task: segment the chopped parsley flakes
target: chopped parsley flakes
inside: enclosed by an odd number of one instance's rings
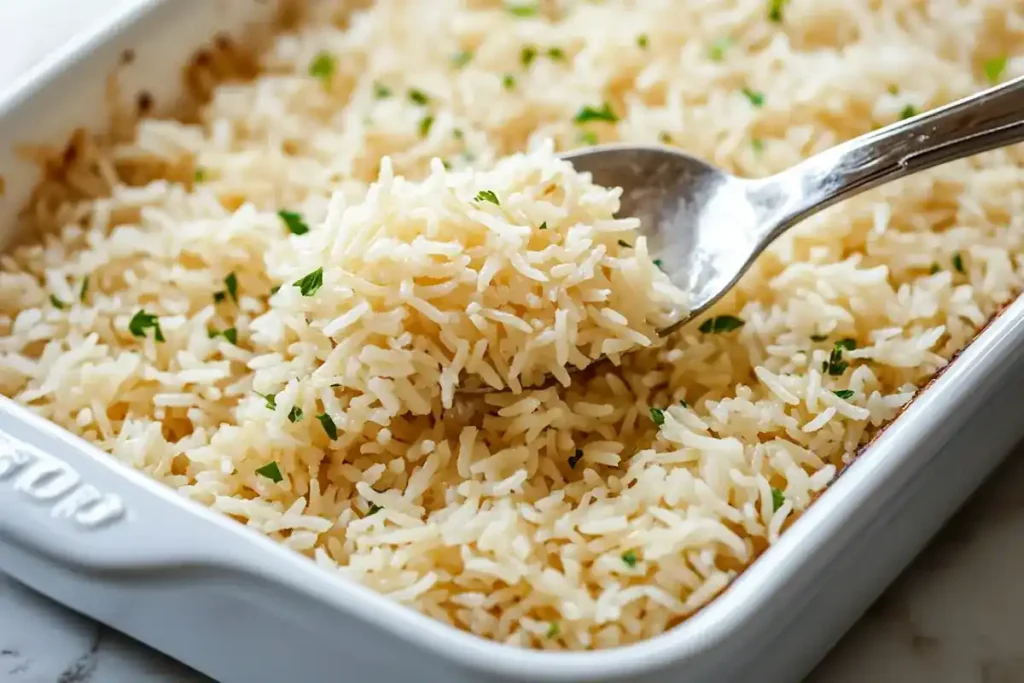
[[[619,239],[617,243],[620,247],[632,249],[633,245],[621,239]]]
[[[853,390],[846,389],[844,390],[834,390],[833,393],[841,399],[846,400],[852,398],[854,394]]]
[[[599,140],[597,134],[592,131],[582,131],[578,136],[578,141],[583,144],[588,145],[594,145],[598,144]]]
[[[286,210],[279,210],[278,215],[292,234],[297,235],[302,235],[308,233],[310,229],[301,214]]]
[[[649,46],[649,38],[647,34],[642,34],[637,37],[636,42],[637,46],[642,49],[647,49]]]
[[[426,115],[420,122],[418,128],[419,134],[421,138],[427,138],[435,120],[434,115]]]
[[[929,272],[932,276],[940,271],[940,267],[938,263],[934,261],[930,267]]]
[[[660,143],[667,145],[672,144],[672,136],[667,132],[663,131],[659,133],[658,139]]]
[[[494,191],[488,190],[480,190],[473,199],[477,202],[482,202],[484,201],[489,202],[497,206],[501,205]]]
[[[227,293],[223,291],[218,291],[213,294],[213,299],[215,303],[221,303],[225,301],[227,297]]]
[[[547,222],[545,221],[539,226],[538,230],[547,230],[548,228]]]
[[[375,99],[386,99],[392,96],[392,90],[385,85],[380,83],[373,83],[374,95]]]
[[[314,295],[323,285],[323,268],[320,267],[297,280],[293,282],[293,286],[298,287],[302,296],[309,297]]]
[[[550,622],[546,634],[546,638],[553,638],[558,636],[560,630],[557,622]]]
[[[417,105],[424,106],[428,104],[430,100],[429,96],[421,90],[414,88],[410,88],[408,91],[408,97],[410,101]]]
[[[505,10],[510,14],[520,18],[524,18],[536,16],[539,12],[539,7],[535,4],[507,3],[505,5]]]
[[[745,323],[742,319],[729,315],[723,315],[714,317],[704,321],[699,328],[699,332],[715,334],[726,333],[741,328]]]
[[[83,278],[80,289],[79,298],[80,302],[85,302],[87,295],[90,282],[90,277],[91,276],[87,275]]]
[[[571,469],[575,469],[575,468],[578,463],[583,457],[583,451],[580,449],[576,449],[574,455],[568,457],[568,463]]]
[[[555,61],[562,61],[566,59],[565,53],[563,49],[559,47],[550,47],[547,51],[547,56],[551,59]]]
[[[195,167],[193,175],[193,179],[194,183],[200,183],[204,182],[207,178],[207,170],[201,167]]]
[[[771,490],[772,501],[773,507],[773,511],[777,511],[785,502],[785,497],[784,493],[780,490],[773,487]]]
[[[845,338],[836,342],[836,347],[841,347],[847,350],[853,350],[857,348],[857,345],[855,340],[851,338]]]
[[[146,330],[151,328],[154,332],[154,339],[158,342],[165,342],[165,338],[161,329],[157,315],[148,314],[144,309],[140,309],[132,318],[129,323],[129,331],[136,337],[142,338],[146,336]]]
[[[322,413],[317,416],[317,418],[329,439],[336,440],[338,436],[337,426],[331,417],[326,413]]]
[[[208,333],[210,339],[215,339],[219,337],[222,337],[230,343],[236,346],[237,342],[237,332],[236,328],[232,327],[221,331],[215,330],[210,330]]]
[[[663,426],[665,422],[665,411],[659,408],[651,407],[649,411],[651,418],[655,425],[659,426]]]
[[[789,0],[770,0],[769,2],[768,19],[774,23],[781,23],[783,19],[783,10],[788,1]]]
[[[504,89],[510,90],[514,88],[516,84],[516,80],[514,75],[507,73],[503,75],[502,82]]]
[[[999,83],[1007,65],[1008,59],[1006,54],[987,60],[983,65],[983,70],[987,80],[992,84]]]
[[[56,295],[50,293],[49,298],[51,303],[55,308],[59,310],[63,310],[67,308],[68,304],[59,299]]]
[[[810,337],[812,341],[817,342],[825,341],[828,337],[828,335],[821,335],[815,334]]]
[[[621,556],[621,560],[630,568],[635,568],[638,562],[638,559],[635,552],[633,550],[629,550],[624,552]]]
[[[901,120],[905,120],[913,117],[917,115],[918,111],[915,106],[908,104],[901,110],[900,117]]]
[[[764,149],[764,141],[759,138],[753,138],[751,141],[751,146],[753,150],[756,154],[762,153]]]
[[[308,72],[310,76],[317,78],[326,83],[333,76],[335,69],[335,59],[333,55],[326,51],[320,51],[314,58],[309,65]]]
[[[257,395],[264,399],[266,408],[273,411],[276,410],[276,394],[262,394],[258,392],[253,392]]]
[[[288,416],[289,422],[296,423],[303,418],[303,413],[302,409],[297,406],[293,406],[289,412]]]
[[[574,118],[575,123],[580,124],[595,121],[602,121],[610,123],[615,123],[619,121],[619,117],[614,112],[606,101],[600,108],[595,108],[588,105],[581,108]]]
[[[279,483],[284,480],[278,464],[276,461],[272,461],[255,470],[257,474],[270,480],[275,483]]]
[[[662,269],[663,267],[663,261],[660,259],[655,259],[654,258],[653,263],[657,268]]]
[[[238,303],[238,282],[236,274],[232,271],[224,280],[227,293],[234,302]]]
[[[467,65],[473,59],[473,53],[469,51],[461,51],[452,56],[452,64],[457,68],[461,68]]]
[[[708,55],[711,60],[717,62],[723,61],[728,50],[733,44],[733,40],[726,38],[720,38],[712,43],[708,51]]]
[[[755,108],[759,108],[764,105],[765,99],[763,93],[753,90],[748,87],[745,87],[741,89],[743,94]]]
[[[522,48],[520,56],[520,60],[523,66],[527,68],[531,65],[538,55],[538,52],[536,48],[528,45]]]
[[[841,376],[849,366],[849,363],[843,359],[843,349],[852,349],[856,347],[846,345],[853,340],[843,340],[835,344],[831,352],[828,360],[823,362],[822,370],[832,376]]]
[[[954,268],[958,273],[965,274],[965,270],[962,256],[960,252],[956,252],[952,258],[952,264]]]
[[[377,513],[384,508],[383,507],[374,503],[370,502],[368,505],[368,510],[365,516],[368,517],[373,515]]]

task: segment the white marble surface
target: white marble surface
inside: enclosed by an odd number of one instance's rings
[[[964,509],[819,666],[806,683],[1024,683],[1024,453],[1022,446]],[[0,575],[0,683],[201,683],[209,680],[129,639],[70,612]],[[0,0],[0,89],[104,11],[131,0]]]

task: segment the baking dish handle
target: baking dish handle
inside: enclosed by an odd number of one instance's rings
[[[0,567],[12,552],[24,552],[66,570],[88,573],[100,573],[179,568],[185,565],[241,565],[249,545],[239,541],[238,530],[224,527],[237,524],[195,505],[197,514],[186,514],[176,493],[102,454],[99,450],[9,400],[0,396]]]

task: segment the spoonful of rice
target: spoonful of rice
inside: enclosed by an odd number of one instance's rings
[[[563,155],[578,171],[591,173],[597,186],[622,188],[620,215],[639,218],[649,251],[674,284],[688,295],[689,310],[660,331],[665,335],[706,310],[732,288],[767,246],[792,226],[829,206],[883,184],[939,165],[1024,140],[1024,78],[1019,78],[948,105],[874,131],[834,147],[774,176],[756,180],[739,178],[681,152],[669,148],[616,145],[592,147]]]

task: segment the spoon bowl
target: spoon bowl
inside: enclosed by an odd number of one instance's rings
[[[1024,140],[1024,78],[1019,78],[951,104],[896,123],[836,146],[776,175],[760,179],[742,179],[677,150],[658,146],[604,145],[563,154],[577,170],[590,173],[597,185],[622,188],[620,215],[640,218],[642,232],[647,238],[650,250],[674,284],[689,294],[689,313],[661,331],[666,335],[705,311],[735,284],[767,246],[790,227],[829,206],[877,186],[944,163]]]

